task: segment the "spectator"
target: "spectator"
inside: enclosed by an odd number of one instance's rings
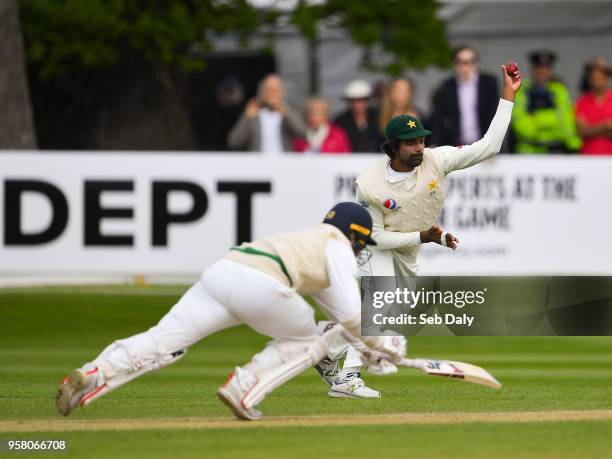
[[[294,141],[294,147],[296,151],[301,152],[326,153],[349,153],[351,150],[351,146],[345,131],[341,128],[329,122],[329,106],[327,100],[320,98],[312,98],[307,102],[306,111],[307,130],[305,139],[300,138]]]
[[[586,79],[588,86],[588,91],[581,96],[576,104],[576,124],[578,133],[583,140],[583,144],[580,152],[586,154],[612,154],[612,90],[608,86],[608,80],[612,71],[605,62],[599,59],[586,66]]]
[[[444,81],[434,95],[432,112],[429,125],[432,133],[429,143],[433,145],[469,145],[483,137],[496,112],[499,96],[497,80],[494,76],[478,71],[478,53],[472,46],[460,46],[453,51],[453,59],[455,75]]]
[[[597,57],[585,65],[581,77],[579,87],[581,94],[585,93],[590,91],[589,76],[590,70],[593,65],[600,65],[605,68],[609,68],[606,60],[601,57]]]
[[[420,119],[420,115],[414,106],[412,100],[412,84],[408,79],[401,78],[394,80],[382,97],[381,108],[379,119],[379,130],[383,132],[389,120],[395,116],[406,114]]]
[[[260,151],[270,154],[277,154],[292,150],[292,137],[304,137],[306,128],[301,116],[287,106],[284,100],[284,87],[282,79],[277,74],[270,74],[260,82],[258,90],[258,97],[248,102],[243,113],[230,132],[228,138],[228,143],[231,148],[237,150]]]
[[[577,152],[581,145],[581,141],[576,132],[573,104],[568,91],[564,84],[552,77],[552,68],[557,56],[551,51],[534,51],[529,56],[532,67],[533,81],[525,81],[516,97],[512,125],[516,141],[515,149],[519,153],[548,153]]]
[[[335,123],[345,131],[348,136],[351,146],[352,151],[358,153],[367,152],[371,153],[379,151],[380,145],[384,139],[377,126],[377,114],[375,109],[369,107],[369,103],[372,93],[371,85],[367,81],[361,80],[353,80],[345,87],[344,97],[349,103],[349,108],[335,119]]]

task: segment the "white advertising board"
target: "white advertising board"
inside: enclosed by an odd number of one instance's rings
[[[254,154],[166,153],[29,153],[5,152],[0,157],[0,275],[196,275],[225,253],[237,240],[258,238],[277,232],[299,229],[321,221],[329,207],[340,200],[354,200],[352,180],[379,156],[375,155],[347,155],[331,157],[295,155],[272,157]],[[459,236],[460,246],[456,253],[430,243],[422,253],[421,274],[433,275],[612,274],[612,244],[607,242],[612,226],[611,206],[612,192],[612,158],[500,156],[470,169],[454,172],[448,176],[446,206],[441,219],[444,229]]]

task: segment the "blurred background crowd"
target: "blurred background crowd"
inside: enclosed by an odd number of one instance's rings
[[[401,113],[417,116],[432,133],[428,145],[467,145],[482,137],[494,115],[500,93],[500,74],[495,67],[510,58],[518,61],[525,81],[516,101],[511,128],[502,152],[524,154],[612,154],[612,113],[611,66],[606,47],[612,36],[612,2],[602,0],[513,2],[499,0],[395,2],[391,0],[310,2],[300,0],[281,2],[262,0],[191,0],[135,2],[124,0],[5,0],[0,7],[0,57],[5,67],[0,73],[0,149],[252,151],[272,155],[285,152],[334,154],[379,152],[385,125],[390,118]],[[359,53],[359,67],[350,60]],[[547,15],[553,3],[556,15]],[[484,66],[480,55],[484,52],[487,58]]]
[[[394,115],[407,114],[421,118],[426,128],[433,132],[428,142],[429,146],[470,144],[482,138],[496,111],[500,92],[500,76],[478,71],[478,52],[474,47],[463,45],[453,51],[452,62],[455,71],[434,90],[430,112],[426,113],[414,104],[414,85],[408,77],[370,82],[359,79],[348,81],[344,90],[345,110],[332,119],[328,101],[320,97],[311,97],[304,107],[292,108],[285,102],[283,80],[277,74],[270,74],[260,81],[256,96],[244,103],[244,91],[238,79],[234,78],[223,81],[219,88],[221,102],[212,114],[215,130],[225,142],[216,143],[213,149],[259,151],[271,154],[286,152],[334,153],[365,153],[378,151],[384,139],[384,126]],[[562,79],[553,73],[557,54],[546,50],[535,50],[529,54],[530,69],[524,69],[525,83],[517,97],[511,129],[504,151],[520,153],[561,153],[612,154],[612,90],[609,86],[612,69],[601,56],[584,65],[579,98],[574,101]],[[236,108],[244,106],[242,113]]]

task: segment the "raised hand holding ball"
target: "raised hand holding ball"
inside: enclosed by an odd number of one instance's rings
[[[516,74],[518,71],[518,66],[516,62],[509,60],[506,64],[506,69],[507,73],[510,77],[514,78]]]

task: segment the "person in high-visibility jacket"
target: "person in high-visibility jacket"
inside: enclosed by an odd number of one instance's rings
[[[524,82],[520,91],[516,94],[512,128],[515,139],[515,150],[519,153],[565,153],[578,151],[581,145],[581,140],[576,131],[573,104],[568,90],[562,83],[552,78],[552,67],[556,59],[556,55],[549,51],[534,51],[529,56],[532,66],[533,80]]]

